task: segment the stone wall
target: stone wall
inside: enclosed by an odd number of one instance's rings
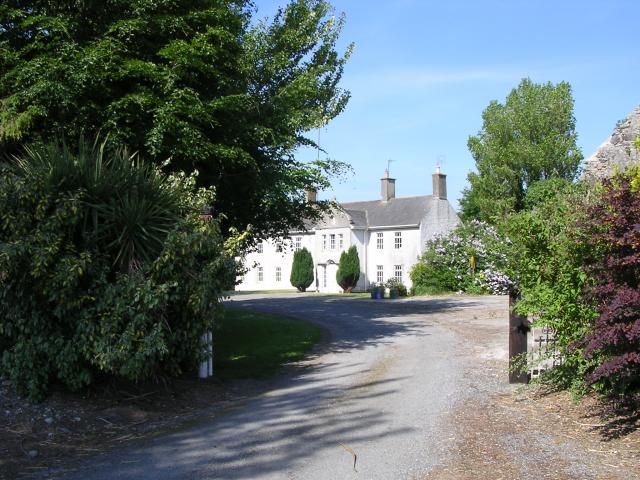
[[[626,119],[618,124],[615,128],[612,135],[585,161],[584,176],[585,179],[599,179],[611,176],[616,165],[622,171],[631,164],[640,162],[640,156],[635,144],[636,139],[640,134],[640,106],[638,106]]]

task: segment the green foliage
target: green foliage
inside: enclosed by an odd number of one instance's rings
[[[385,287],[392,291],[396,291],[399,297],[404,297],[408,295],[407,287],[399,280],[395,278],[389,278],[385,283]]]
[[[294,254],[291,271],[290,278],[291,285],[298,289],[299,291],[303,292],[314,282],[314,265],[312,255],[305,247],[295,252]]]
[[[243,0],[180,0],[153,2],[146,0],[117,0],[96,3],[75,0],[67,2],[11,1],[0,6],[0,150],[15,154],[22,144],[64,136],[74,149],[78,136],[108,135],[112,145],[123,145],[158,165],[169,159],[168,169],[190,173],[199,170],[198,184],[215,188],[218,195],[217,210],[226,216],[225,226],[243,230],[251,223],[258,238],[283,233],[295,226],[302,227],[303,218],[318,218],[328,201],[312,206],[304,202],[303,190],[327,188],[331,176],[343,173],[345,165],[331,160],[303,163],[293,157],[297,147],[315,145],[306,133],[327,123],[343,111],[350,95],[338,87],[351,47],[342,56],[335,46],[344,18],[334,18],[330,5],[323,0],[295,0],[279,11],[271,22],[253,22],[251,2]]]
[[[81,213],[82,217],[78,237],[82,239],[84,248],[96,248],[111,258],[120,271],[125,272],[142,262],[146,262],[158,256],[164,245],[164,240],[185,212],[180,190],[172,188],[167,177],[160,173],[158,169],[144,163],[136,155],[131,155],[124,149],[107,150],[106,143],[89,145],[81,138],[77,156],[72,153],[65,144],[60,145],[52,144],[25,149],[25,154],[15,159],[18,175],[28,181],[45,185],[49,191],[66,192],[82,191]]]
[[[274,374],[284,364],[301,360],[309,349],[321,339],[322,331],[317,325],[297,319],[293,319],[277,315],[231,310],[226,310],[217,323],[217,328],[213,335],[214,361],[214,370],[218,376],[224,379],[251,378],[263,378]]]
[[[458,227],[449,233],[428,241],[424,252],[412,269],[410,275],[413,285],[412,294],[434,294],[446,292],[462,292],[476,294],[483,293],[504,294],[509,292],[513,285],[507,273],[507,253],[511,240],[500,235],[495,228],[482,222],[473,221]]]
[[[12,379],[19,390],[33,399],[43,399],[52,382],[60,382],[70,389],[77,390],[91,383],[96,377],[110,375],[138,381],[156,375],[177,374],[194,368],[203,356],[202,333],[212,329],[221,289],[233,279],[233,261],[225,254],[217,221],[207,222],[200,218],[201,210],[211,202],[212,191],[196,190],[194,178],[179,175],[168,178],[139,160],[132,159],[122,152],[83,150],[77,155],[51,147],[41,151],[31,151],[13,168],[3,165],[0,180],[0,324],[1,372]],[[124,198],[138,187],[141,205],[163,198],[175,224],[169,229],[164,215],[144,216],[144,230],[132,230],[128,235],[134,248],[122,250],[112,225],[124,225],[117,215],[128,216],[126,205],[104,216],[104,210],[111,200]],[[144,244],[148,234],[157,237],[158,243]]]
[[[336,273],[336,280],[338,284],[346,293],[350,293],[357,284],[360,276],[360,262],[356,246],[351,246],[346,252],[342,252],[340,258],[338,269]]]
[[[585,269],[593,277],[593,283],[586,292],[585,300],[596,309],[598,314],[589,333],[585,336],[580,345],[585,346],[584,356],[595,363],[595,367],[586,377],[586,383],[594,386],[604,392],[621,396],[637,394],[640,390],[640,194],[640,167],[634,166],[603,181],[602,194],[597,202],[588,209],[585,225],[588,233],[587,244],[600,254],[586,259]]]
[[[477,219],[494,223],[506,214],[522,210],[525,206],[525,196],[528,188],[537,181],[557,178],[571,182],[576,176],[582,155],[576,143],[575,120],[573,113],[573,100],[569,84],[565,82],[557,84],[536,84],[525,78],[509,95],[504,104],[493,100],[483,113],[483,127],[477,136],[469,137],[468,146],[476,163],[477,173],[470,173],[468,177],[470,185],[463,193],[461,202],[463,220]]]
[[[583,357],[581,349],[575,348],[575,343],[590,330],[595,311],[583,301],[584,288],[590,281],[584,270],[585,261],[594,253],[587,243],[585,233],[581,226],[585,219],[587,205],[594,201],[594,193],[587,184],[571,185],[542,201],[530,210],[524,210],[505,219],[501,227],[512,240],[513,249],[509,255],[510,267],[516,279],[521,299],[515,306],[518,313],[533,317],[538,325],[550,327],[554,331],[557,344],[563,358],[563,364],[549,372],[549,379],[562,386],[582,389],[584,374],[589,368],[591,363]]]

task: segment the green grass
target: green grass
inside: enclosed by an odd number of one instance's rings
[[[232,296],[239,295],[262,294],[286,294],[295,293],[298,291],[294,289],[285,290],[287,289],[282,289],[280,290],[266,290],[244,291],[232,291],[226,292],[227,295]]]
[[[224,316],[214,334],[214,370],[219,378],[227,379],[244,378],[266,378],[275,374],[284,363],[300,360],[322,337],[322,328],[308,322],[277,315],[240,311],[226,310]]]
[[[320,293],[317,295],[322,296],[331,296],[345,298],[370,298],[371,294],[368,292],[353,292],[351,293]]]

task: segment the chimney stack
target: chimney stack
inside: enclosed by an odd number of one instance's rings
[[[447,198],[446,179],[446,175],[441,173],[439,164],[438,166],[437,164],[435,173],[432,176],[432,193],[433,197],[445,200]]]
[[[308,189],[310,190],[305,190],[305,202],[308,203],[313,203],[317,202],[317,191],[313,190]]]
[[[395,179],[389,177],[389,172],[387,168],[383,177],[381,180],[381,193],[382,201],[387,201],[395,197]]]

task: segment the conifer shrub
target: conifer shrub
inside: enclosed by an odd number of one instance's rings
[[[212,201],[212,191],[195,189],[195,178],[182,175],[168,176],[123,151],[107,151],[101,146],[85,146],[75,153],[56,145],[27,151],[15,164],[1,166],[0,184],[0,373],[10,378],[20,393],[34,400],[44,399],[53,383],[60,383],[72,391],[88,386],[98,378],[116,377],[134,381],[192,371],[204,355],[203,334],[213,328],[222,288],[234,278],[233,260],[225,252],[217,220],[207,221],[201,218],[202,209]]]
[[[360,276],[360,264],[357,249],[355,246],[351,246],[346,252],[342,252],[340,258],[338,269],[336,273],[336,280],[338,284],[346,293],[350,293],[357,284]]]
[[[314,265],[312,255],[305,247],[295,252],[294,254],[290,277],[290,284],[299,290],[298,291],[303,292],[314,282]]]

